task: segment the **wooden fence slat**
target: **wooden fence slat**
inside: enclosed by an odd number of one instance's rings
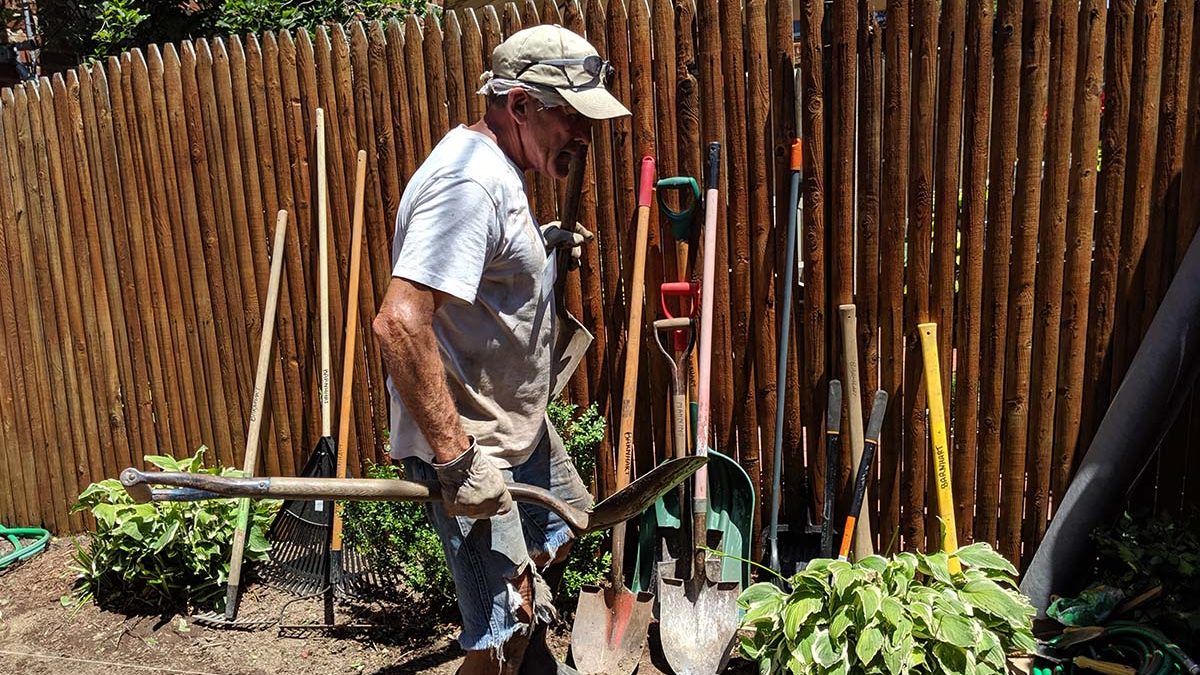
[[[164,366],[169,366],[172,381],[167,384],[170,400],[163,403],[173,411],[177,443],[171,452],[190,454],[203,440],[195,403],[198,399],[192,384],[192,366],[185,347],[187,329],[182,323],[182,302],[177,275],[166,272],[164,264],[173,265],[175,261],[173,238],[171,234],[171,215],[159,152],[147,63],[142,52],[136,49],[130,52],[127,70],[131,140],[136,139],[130,150],[140,166],[139,183],[144,189],[145,256],[151,284],[146,290],[158,296],[151,302],[159,327]]]
[[[1097,167],[1093,154],[1099,142],[1100,106],[1103,83],[1106,3],[1096,0],[1085,0],[1080,7],[1078,37],[1078,74],[1075,79],[1074,120],[1067,219],[1065,280],[1060,326],[1059,384],[1057,388],[1052,490],[1055,506],[1060,501],[1072,474],[1079,447],[1088,328],[1088,302],[1091,273],[1097,181]]]
[[[793,27],[793,6],[791,0],[768,0],[768,21],[770,28],[768,43],[772,91],[774,99],[770,114],[772,127],[774,162],[775,216],[776,229],[787,226],[790,204],[786,196],[790,191],[790,168],[791,142],[798,137],[797,104]],[[792,293],[792,311],[789,344],[777,345],[777,349],[787,349],[788,361],[784,382],[776,382],[777,391],[786,388],[786,402],[783,446],[785,466],[791,467],[791,481],[784,475],[781,514],[782,522],[799,522],[804,505],[801,495],[802,482],[800,473],[804,464],[803,429],[800,392],[799,353],[801,315],[799,310],[802,294],[798,283],[800,275],[794,274]],[[777,245],[775,262],[780,286],[776,291],[777,304],[782,296],[784,276],[782,271],[786,262],[786,246]],[[787,242],[785,233],[781,241]]]
[[[445,27],[445,38],[443,44],[445,69],[447,73],[446,84],[449,128],[454,125],[469,123],[467,107],[467,94],[462,76],[457,78],[455,74],[464,73],[463,32],[457,11],[448,11],[443,16]]]
[[[802,100],[803,176],[802,268],[804,316],[803,323],[802,410],[805,414],[810,485],[824,485],[827,468],[822,444],[829,375],[826,363],[826,345],[829,338],[826,307],[825,216],[824,83],[820,34],[824,13],[823,3],[812,0],[802,0],[800,7]],[[823,490],[812,490],[813,512],[823,512]]]
[[[589,382],[596,386],[594,398],[599,404],[599,410],[612,430],[619,415],[617,397],[613,395],[613,383],[619,382],[620,347],[625,341],[618,317],[624,315],[621,288],[618,223],[623,221],[621,214],[597,209],[595,228],[597,246],[589,247],[597,249],[598,268],[601,278],[604,313],[596,325],[601,326],[606,338],[600,379],[589,377]],[[591,159],[594,169],[594,187],[597,204],[615,205],[613,148],[609,141],[618,125],[611,120],[594,125]],[[588,0],[586,15],[588,39],[603,57],[613,58],[607,46],[606,15],[599,0]],[[595,496],[608,496],[616,484],[612,432],[604,434],[598,460],[598,483]],[[589,266],[596,264],[589,251]],[[485,18],[497,16],[493,12],[485,12]],[[485,28],[493,22],[490,18],[485,24]]]
[[[45,273],[38,275],[33,231],[42,220],[41,203],[28,181],[37,175],[34,168],[29,113],[29,101],[25,85],[16,88],[14,105],[15,119],[6,144],[10,147],[10,166],[19,170],[13,174],[25,177],[25,186],[15,185],[13,190],[18,208],[18,226],[15,245],[10,244],[10,270],[21,274],[21,281],[13,280],[16,306],[25,308],[27,325],[17,324],[22,333],[22,359],[26,365],[25,384],[36,399],[36,405],[31,407],[34,444],[31,448],[35,456],[37,469],[47,476],[39,480],[43,520],[60,530],[70,527],[63,506],[68,498],[63,482],[64,471],[57,448],[70,442],[69,435],[61,435],[69,426],[56,415],[52,389],[61,389],[61,378],[53,378],[47,352],[46,322],[52,320],[53,310],[38,293],[39,286],[45,291]]]
[[[857,119],[855,95],[857,87],[857,3],[853,2],[832,3],[830,46],[832,51],[827,56],[826,69],[829,75],[827,90],[830,97],[830,116],[829,179],[831,187],[828,206],[829,228],[828,253],[831,284],[830,313],[835,313],[835,305],[854,303],[854,252],[855,246],[853,208],[855,165],[854,143]],[[843,444],[843,482],[839,482],[840,487],[852,489],[852,477],[848,464],[851,453],[850,444]],[[842,339],[829,340],[827,351],[831,364],[841,364],[843,358]],[[839,365],[834,369],[842,373]]]
[[[1035,302],[1032,310],[1033,332],[1030,396],[1030,425],[1027,438],[1030,459],[1024,541],[1041,541],[1049,518],[1056,394],[1058,378],[1060,323],[1065,265],[1067,204],[1074,103],[1077,50],[1077,3],[1055,0],[1052,4],[1049,27],[1049,95],[1045,149],[1045,182],[1040,214]],[[1031,560],[1034,547],[1026,546],[1023,555],[1025,561]]]
[[[282,168],[288,165],[286,141],[284,137],[282,120],[272,127],[272,111],[268,102],[268,87],[272,100],[281,100],[278,73],[272,73],[257,36],[251,35],[246,39],[247,84],[251,107],[250,117],[253,121],[252,139],[263,193],[264,218],[281,210],[287,210],[292,227],[287,228],[284,247],[298,243],[293,209],[284,209],[281,204],[285,199],[290,204],[290,186]],[[276,336],[276,358],[273,365],[271,403],[273,411],[271,422],[277,446],[264,457],[264,471],[272,475],[285,475],[294,469],[292,459],[298,451],[295,445],[299,425],[291,418],[303,411],[299,396],[300,386],[295,345],[295,316],[292,299],[296,292],[290,286],[292,277],[289,271],[280,290],[275,326]],[[285,255],[285,268],[300,262],[297,255]],[[281,153],[279,160],[275,160],[275,153]]]
[[[111,347],[111,327],[103,327],[100,322],[102,312],[107,313],[107,302],[102,290],[98,293],[84,292],[77,296],[81,315],[71,318],[82,321],[73,325],[72,332],[77,341],[90,335],[93,346],[89,349],[85,343],[77,346],[81,377],[90,384],[97,435],[88,446],[92,475],[112,475],[121,468],[117,453],[123,448],[127,455],[128,441],[125,435],[123,411],[116,407],[108,385],[118,377],[118,365]],[[71,257],[63,266],[75,275],[63,281],[71,288],[80,288],[78,279],[85,278],[93,289],[103,289],[103,275],[95,276],[91,272],[92,255],[99,259],[98,251],[89,255],[99,219],[96,214],[90,177],[90,169],[79,109],[79,80],[74,71],[68,71],[66,80],[58,73],[54,79],[54,105],[61,150],[66,193],[75,196],[70,202],[76,244],[70,251],[83,250],[85,255]]]
[[[161,165],[157,171],[161,181],[159,186],[165,195],[167,212],[161,216],[168,221],[162,224],[164,232],[160,237],[162,274],[169,296],[168,303],[183,315],[174,323],[177,329],[174,335],[176,349],[187,353],[180,354],[181,364],[186,364],[188,379],[183,383],[191,398],[183,406],[195,416],[188,424],[197,424],[199,428],[193,427],[189,451],[201,444],[210,446],[217,442],[217,428],[221,422],[212,416],[217,406],[210,401],[205,374],[205,360],[200,347],[199,329],[190,273],[191,262],[188,256],[182,211],[184,198],[175,167],[177,147],[171,136],[170,113],[166,99],[165,65],[157,45],[149,45],[147,63],[151,105],[146,140],[150,144],[153,162]]]
[[[1146,332],[1158,308],[1160,300],[1174,275],[1180,194],[1179,190],[1183,165],[1186,130],[1186,114],[1189,91],[1189,71],[1193,16],[1187,4],[1182,2],[1168,2],[1164,8],[1163,53],[1158,140],[1150,209],[1150,229],[1146,247],[1145,284],[1141,322],[1141,334]]]
[[[397,19],[393,18],[389,22],[386,29],[388,71],[390,80],[390,89],[392,100],[394,138],[397,148],[397,155],[402,173],[399,182],[401,191],[415,170],[417,150],[419,146],[418,134],[413,127],[409,96],[410,86],[407,73],[405,38],[403,27]],[[400,200],[397,196],[397,207]]]
[[[185,446],[180,427],[182,419],[171,403],[178,400],[167,393],[175,391],[179,381],[173,372],[171,359],[165,358],[162,316],[157,300],[162,297],[159,287],[151,283],[146,238],[151,235],[150,210],[148,191],[137,147],[136,121],[134,117],[130,58],[127,52],[122,58],[111,56],[107,62],[113,118],[113,128],[125,195],[125,207],[128,229],[120,234],[124,238],[117,251],[124,254],[123,266],[126,300],[126,317],[141,327],[141,348],[137,351],[148,363],[150,400],[147,406],[155,412],[157,447],[175,449]]]
[[[1180,206],[1174,258],[1172,262],[1172,272],[1178,269],[1198,227],[1197,219],[1200,214],[1200,84],[1189,88],[1187,99],[1186,132],[1184,159],[1184,171],[1180,187]],[[1190,49],[1190,60],[1187,72],[1193,82],[1200,70],[1200,39],[1193,37]],[[1193,30],[1200,21],[1200,7],[1196,7],[1192,18]]]
[[[293,172],[286,167],[296,167],[299,161],[291,158],[288,131],[284,110],[285,99],[283,90],[279,44],[274,34],[265,32],[261,44],[265,96],[255,95],[256,116],[263,139],[259,141],[260,147],[271,147],[274,156],[263,156],[263,163],[271,163],[277,192],[274,208],[286,210],[291,224],[287,229],[285,249],[292,252],[285,257],[286,282],[281,290],[280,344],[279,355],[283,367],[287,406],[290,412],[291,453],[283,452],[278,459],[281,475],[295,475],[297,457],[309,447],[305,439],[304,411],[305,385],[300,362],[307,354],[307,296],[299,231],[306,220],[297,207],[298,199],[293,184]],[[257,45],[251,41],[252,54]]]
[[[989,141],[992,56],[992,3],[988,0],[971,0],[968,12],[963,153],[962,248],[960,271],[960,310],[956,316],[956,345],[960,361],[956,384],[954,449],[952,465],[954,494],[959,495],[956,513],[959,541],[965,544],[974,541],[974,505],[980,380],[982,290],[983,278],[984,228]],[[965,495],[973,495],[970,501],[965,500]]]
[[[91,392],[92,374],[87,347],[82,298],[76,290],[81,288],[75,264],[72,229],[83,227],[81,205],[78,200],[67,200],[68,194],[78,194],[68,183],[64,166],[73,167],[64,155],[74,150],[60,139],[58,112],[66,119],[66,101],[65,82],[59,73],[54,79],[40,78],[41,132],[45,140],[43,168],[46,201],[52,205],[57,217],[45,229],[51,277],[58,280],[54,285],[60,347],[66,372],[66,401],[72,417],[74,447],[59,449],[73,469],[67,479],[73,491],[65,508],[69,507],[90,481],[91,476],[101,474],[102,468],[99,446],[103,438],[97,422],[99,415]],[[89,525],[95,522],[90,514],[72,514],[72,522]]]
[[[233,322],[240,314],[239,303],[236,299],[238,282],[232,273],[223,241],[229,238],[221,233],[229,219],[228,197],[222,194],[227,183],[224,174],[222,153],[218,151],[219,130],[214,129],[217,117],[214,94],[212,53],[207,42],[201,40],[192,45],[185,43],[182,60],[183,86],[188,118],[188,133],[192,150],[192,167],[196,182],[201,235],[211,295],[214,299],[214,322],[218,341],[228,352],[219,360],[223,385],[231,418],[231,446],[216,448],[213,457],[228,466],[238,466],[235,451],[245,426],[244,405],[249,399],[242,395],[236,361],[241,357],[238,349],[244,341],[230,338],[239,330]]]
[[[987,193],[987,234],[985,246],[989,253],[985,261],[981,328],[986,332],[981,341],[981,379],[975,525],[975,539],[996,546],[999,528],[1001,439],[1003,416],[1005,342],[1008,316],[1010,241],[1013,207],[1013,167],[1016,161],[1021,57],[1021,0],[1009,0],[1000,4],[997,11],[993,47],[995,72],[992,108],[991,155]]]
[[[423,47],[424,41],[420,21],[410,13],[404,25],[404,49],[407,68],[408,89],[411,108],[414,137],[418,141],[414,153],[414,158],[425,158],[432,149],[429,121],[432,115],[431,102],[427,99],[426,88],[426,67]]]
[[[1023,47],[1021,98],[1018,144],[1019,149],[1012,224],[1012,269],[1009,282],[1008,333],[1004,383],[1005,413],[1002,424],[1002,474],[1005,478],[1001,494],[1001,520],[998,548],[1011,560],[1021,559],[1021,524],[1023,520],[1025,482],[1008,478],[1024,475],[1026,470],[1033,327],[1033,308],[1038,236],[1045,138],[1049,40],[1049,0],[1034,0],[1026,9],[1023,19],[1029,29]]]
[[[490,4],[483,7],[482,32],[483,41],[484,61],[487,69],[491,69],[491,59],[494,48],[502,41],[502,31],[500,19],[496,6]]]
[[[218,363],[220,354],[214,325],[213,308],[200,233],[199,207],[190,154],[191,147],[185,115],[182,65],[174,45],[167,44],[163,61],[163,94],[159,106],[159,115],[166,115],[163,133],[171,136],[162,147],[170,149],[165,155],[174,164],[172,169],[179,200],[179,220],[175,222],[176,260],[185,289],[184,305],[191,308],[191,320],[194,326],[194,341],[189,348],[195,349],[201,365],[193,372],[202,378],[195,387],[208,404],[212,430],[204,442],[211,447],[232,447],[233,441],[228,406]]]
[[[446,70],[447,66],[443,50],[443,30],[434,13],[427,13],[424,22],[424,38],[423,42],[426,88],[429,107],[428,117],[433,145],[437,143],[450,127],[449,110],[447,103],[447,85]]]
[[[903,315],[903,283],[904,259],[901,253],[905,235],[906,194],[909,169],[910,106],[909,89],[910,72],[908,68],[910,3],[906,0],[890,0],[887,5],[888,22],[884,32],[884,61],[885,77],[883,107],[882,160],[881,174],[887,176],[881,193],[880,280],[880,387],[889,393],[889,413],[885,419],[878,456],[880,513],[878,532],[882,551],[899,550],[901,460],[904,400],[903,360],[904,340]],[[813,436],[821,431],[819,424],[809,432],[810,454],[820,447]],[[806,228],[810,209],[821,207],[811,204],[805,195]],[[814,141],[807,127],[805,133],[805,149]],[[816,332],[805,336],[806,340],[819,339],[823,333]],[[809,409],[815,421],[823,407]],[[812,313],[814,305],[806,298],[806,312]],[[807,153],[805,159],[806,182],[810,166]],[[814,394],[819,397],[825,395],[823,391]]]
[[[922,363],[918,324],[930,320],[929,290],[934,168],[934,119],[937,84],[937,46],[938,42],[937,3],[932,0],[919,0],[913,3],[912,62],[912,102],[910,160],[908,199],[907,263],[905,268],[904,339],[904,364]],[[904,501],[901,515],[905,550],[918,550],[926,545],[926,519],[936,515],[936,508],[926,513],[925,500],[929,475],[927,468],[929,455],[922,368],[906,367],[904,375],[904,406],[898,409],[906,421],[902,460],[901,489]],[[929,542],[938,542],[937,530],[930,528]]]
[[[746,467],[753,483],[757,485],[758,434],[752,432],[758,426],[753,353],[758,336],[751,330],[752,316],[747,139],[742,131],[748,127],[743,42],[744,23],[741,3],[725,2],[721,4],[721,29],[726,133],[722,156],[721,184],[726,196],[726,226],[720,229],[718,239],[725,238],[730,276],[727,302],[718,284],[716,322],[729,325],[728,343],[716,345],[719,353],[729,353],[734,406],[734,427],[725,451]],[[723,317],[722,307],[727,310],[727,317]],[[727,269],[718,262],[720,270]]]
[[[480,86],[479,77],[486,70],[490,70],[492,53],[484,51],[484,40],[479,19],[474,9],[466,6],[463,11],[461,24],[462,34],[463,70],[463,86],[466,98],[468,119],[470,123],[482,117],[485,107],[485,100],[483,96],[476,93]]]
[[[67,442],[53,449],[62,467],[65,501],[55,507],[67,512],[82,490],[78,482],[89,475],[86,447],[95,436],[83,413],[83,405],[68,314],[79,315],[77,299],[68,300],[59,241],[59,228],[69,226],[70,212],[64,200],[65,194],[61,169],[61,152],[58,146],[51,100],[52,92],[49,78],[41,78],[26,83],[29,100],[30,133],[37,172],[26,177],[38,194],[45,219],[32,230],[43,302],[51,313],[42,315],[48,341],[43,348],[49,352],[52,380],[56,382],[53,398],[57,411],[56,423],[60,426],[59,436]],[[73,527],[82,527],[84,523],[81,513],[72,513],[67,516]]]
[[[108,374],[106,384],[111,420],[114,410],[118,411],[129,442],[115,460],[131,465],[155,450],[143,443],[153,429],[147,423],[146,411],[140,403],[140,390],[124,322],[122,305],[123,299],[116,262],[115,243],[111,233],[124,222],[118,216],[119,206],[110,207],[114,184],[120,182],[111,153],[111,115],[107,107],[107,87],[101,66],[96,65],[96,77],[86,68],[79,70],[80,96],[78,102],[82,129],[76,134],[85,134],[90,162],[97,169],[90,173],[98,228],[89,231],[89,257],[92,263],[92,278],[95,285],[95,296],[101,322],[101,343],[105,353],[118,363],[118,369]]]
[[[10,329],[16,328],[5,323],[11,311],[0,310],[0,363],[5,364],[0,370],[0,386],[0,433],[0,466],[0,517],[6,522],[31,523],[20,485],[23,476],[20,465],[20,444],[17,439],[16,424],[18,418],[15,409],[14,394],[9,371],[14,368],[18,360],[9,354],[8,335]],[[0,293],[10,298],[7,253],[7,236],[15,226],[15,211],[6,190],[2,186],[11,185],[13,176],[9,174],[5,158],[0,155]],[[4,116],[0,110],[0,138],[4,138]],[[6,309],[11,310],[11,303],[5,303]]]
[[[881,29],[874,13],[861,5],[858,16],[859,90],[858,107],[859,123],[857,134],[861,160],[856,162],[858,187],[857,219],[856,230],[859,243],[856,258],[856,310],[858,330],[857,348],[860,354],[864,410],[869,410],[874,393],[880,386],[879,368],[880,360],[879,327],[880,307],[880,225],[882,96],[883,74]],[[877,463],[868,484],[867,510],[873,534],[880,532],[878,507],[879,485],[877,480],[878,468]],[[782,227],[783,221],[777,221],[777,227]]]
[[[930,318],[939,325],[938,340],[942,391],[946,393],[944,415],[946,420],[952,420],[953,402],[958,393],[952,386],[956,364],[954,359],[955,261],[957,250],[962,140],[965,44],[965,2],[961,0],[943,3],[941,21],[938,32],[939,44],[937,127],[935,144],[933,249],[931,268]],[[955,493],[956,509],[967,496]],[[953,447],[953,427],[947,430],[949,444]],[[937,525],[937,520],[929,520],[927,525]]]
[[[780,229],[774,220],[771,200],[773,148],[769,113],[771,108],[767,14],[766,0],[749,0],[745,5],[747,44],[747,77],[746,82],[748,133],[746,137],[748,161],[751,264],[752,324],[755,328],[755,366],[754,383],[758,425],[765,430],[762,453],[754,451],[754,441],[760,435],[752,433],[750,454],[756,461],[747,468],[759,494],[769,496],[774,452],[773,434],[777,401],[777,351],[775,303],[776,243]],[[761,556],[762,509],[755,509],[754,529],[756,558]]]
[[[1134,35],[1130,106],[1131,112],[1126,145],[1131,161],[1126,167],[1125,190],[1122,218],[1121,251],[1117,280],[1116,330],[1113,345],[1113,384],[1118,387],[1144,333],[1139,325],[1146,281],[1146,245],[1149,234],[1150,200],[1156,155],[1153,150],[1157,145],[1162,58],[1162,1],[1147,0],[1138,4],[1134,19]]]
[[[1119,0],[1111,4],[1107,18],[1107,50],[1104,62],[1103,116],[1101,122],[1100,174],[1096,208],[1095,249],[1088,312],[1087,356],[1085,362],[1080,449],[1087,449],[1112,395],[1112,362],[1111,353],[1116,316],[1118,266],[1121,253],[1121,223],[1125,196],[1126,144],[1130,112],[1131,77],[1133,53],[1133,0]]]
[[[401,161],[396,138],[388,68],[390,57],[382,22],[372,22],[368,34],[369,89],[372,97],[376,158],[375,169],[381,181],[381,211],[378,219],[366,222],[368,241],[382,242],[390,240],[392,222],[399,206],[402,176],[394,169],[399,167]],[[373,294],[380,301],[386,291],[391,269],[389,249],[381,246],[372,246]]]
[[[365,188],[365,217],[368,222],[383,222],[380,168],[378,153],[380,138],[373,109],[372,84],[370,75],[368,38],[361,22],[355,22],[350,26],[351,67],[356,114],[358,147],[367,152],[367,172]],[[359,340],[356,348],[355,385],[357,401],[370,401],[370,405],[357,405],[358,442],[356,446],[359,460],[354,466],[360,467],[364,458],[379,461],[378,449],[381,445],[374,430],[387,425],[389,417],[387,402],[381,397],[371,397],[369,393],[372,383],[379,373],[368,368],[368,363],[383,363],[376,340]],[[370,282],[376,275],[375,268],[382,265],[390,270],[390,258],[386,257],[385,247],[369,247],[362,257],[362,273],[367,282],[360,281],[357,288],[347,290],[359,294],[358,335],[372,335],[371,324],[377,312],[376,295]],[[348,181],[347,193],[353,201],[353,185]],[[378,126],[385,126],[381,119]]]
[[[28,406],[33,402],[25,393],[22,365],[28,363],[22,355],[16,308],[17,284],[12,281],[15,267],[19,271],[19,267],[10,261],[15,250],[18,210],[11,186],[21,171],[9,160],[8,152],[0,152],[0,232],[0,290],[6,298],[13,298],[13,302],[0,303],[0,326],[3,330],[0,340],[4,352],[5,390],[0,393],[0,413],[5,414],[0,426],[5,444],[5,455],[11,499],[11,513],[23,523],[46,522],[41,514],[35,494],[38,481],[32,477],[33,455],[30,431]],[[6,90],[0,100],[0,138],[5,139],[5,145],[11,147],[12,129],[15,120],[11,90]]]
[[[296,326],[298,348],[302,348],[305,361],[300,371],[302,386],[301,398],[305,403],[302,450],[305,454],[294,458],[295,467],[303,467],[321,435],[318,395],[319,383],[318,379],[319,357],[316,288],[315,242],[316,220],[314,171],[310,168],[316,153],[309,148],[309,143],[315,143],[315,132],[311,121],[315,107],[315,67],[311,42],[304,38],[300,48],[289,32],[281,31],[278,36],[280,80],[284,98],[289,103],[282,111],[292,169],[292,190],[295,197],[295,229],[299,241],[297,258],[301,261],[300,270],[304,280],[301,294],[304,312]]]

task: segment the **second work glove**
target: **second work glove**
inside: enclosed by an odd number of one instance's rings
[[[506,513],[512,508],[513,502],[500,469],[480,452],[473,438],[468,449],[456,458],[444,464],[433,464],[441,484],[444,507],[449,515],[485,519]]]
[[[554,248],[569,248],[571,257],[569,265],[571,270],[577,268],[582,254],[582,244],[593,239],[593,234],[581,225],[577,223],[572,231],[563,228],[560,221],[553,221],[542,226],[541,230],[547,249]]]

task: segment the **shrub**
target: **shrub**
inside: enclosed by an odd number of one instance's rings
[[[455,597],[452,578],[446,564],[440,540],[425,516],[424,505],[413,502],[347,502],[344,511],[345,541],[366,556],[372,567],[394,571],[406,587],[416,593],[435,611],[445,611],[453,606]],[[578,406],[556,401],[549,406],[548,413],[584,481],[590,486],[595,457],[604,432],[604,420],[594,405],[577,415]],[[573,609],[581,585],[598,582],[607,572],[612,556],[603,550],[605,533],[595,532],[576,538],[558,594],[560,608]],[[364,474],[371,478],[401,478],[403,471],[397,466],[367,463]]]
[[[189,608],[211,609],[224,599],[239,499],[218,499],[184,502],[134,503],[118,479],[108,479],[89,485],[80,496],[72,511],[89,510],[96,518],[96,530],[89,532],[86,548],[76,544],[72,568],[79,573],[75,591],[63,601],[81,603],[93,600],[105,607],[159,611]],[[247,562],[266,560],[270,546],[264,535],[280,503],[276,500],[254,501],[244,555]],[[145,456],[145,461],[165,471],[180,471],[239,477],[244,472],[231,468],[205,468],[202,464],[206,448],[201,446],[193,456],[182,460],[157,455]]]
[[[855,563],[823,559],[814,560],[789,580],[793,590],[787,593],[771,583],[757,583],[744,590],[738,602],[745,610],[739,648],[744,657],[758,662],[760,673],[841,673],[847,675],[874,673],[970,673],[1002,675],[1007,672],[1006,655],[1013,652],[1030,653],[1037,647],[1032,635],[1033,607],[1015,588],[1015,567],[982,542],[961,548],[956,554],[963,566],[962,574],[950,575],[947,554],[901,553],[889,559],[873,555]]]

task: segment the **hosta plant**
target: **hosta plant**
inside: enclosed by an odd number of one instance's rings
[[[80,496],[73,510],[88,510],[95,516],[96,530],[89,532],[87,546],[76,545],[73,561],[78,577],[74,593],[63,598],[64,604],[81,603],[94,599],[103,607],[147,611],[173,610],[182,608],[213,609],[222,601],[227,580],[238,505],[237,499],[216,499],[187,502],[163,502],[135,504],[117,479],[107,479],[90,485]],[[276,499],[254,501],[244,555],[246,561],[266,560],[270,546],[264,535],[279,504]],[[146,462],[166,471],[181,471],[227,476],[242,476],[240,469],[202,466],[205,447],[201,446],[193,456],[182,459],[155,455],[145,457]]]
[[[789,579],[790,593],[766,582],[749,586],[741,595],[738,602],[745,611],[739,638],[741,655],[759,664],[760,673],[807,673],[857,675],[879,673],[946,673],[984,675],[1007,673],[1006,656],[1012,653],[1028,653],[1037,648],[1031,632],[1035,612],[1028,601],[1016,588],[1014,566],[984,543],[975,543],[956,551],[963,572],[951,575],[946,554],[901,553],[891,558],[871,556],[854,563],[824,559],[812,560],[805,569]]]

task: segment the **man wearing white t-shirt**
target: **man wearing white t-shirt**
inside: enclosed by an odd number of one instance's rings
[[[544,643],[545,626],[555,616],[548,582],[570,549],[571,531],[557,515],[534,505],[513,503],[506,482],[535,483],[576,506],[589,507],[591,498],[546,416],[546,406],[578,364],[581,342],[555,308],[556,255],[578,256],[591,234],[579,226],[567,232],[557,222],[538,224],[530,210],[523,175],[528,170],[563,180],[573,156],[590,141],[592,121],[631,114],[607,89],[613,69],[584,38],[559,26],[542,25],[517,32],[493,51],[492,69],[481,77],[488,107],[481,121],[449,130],[409,181],[399,205],[392,247],[393,276],[374,326],[387,369],[391,409],[391,457],[403,461],[407,477],[440,481],[444,500],[430,505],[427,513],[439,534],[454,581],[464,625],[459,641],[467,655],[459,673],[574,673],[553,659]],[[564,359],[565,342],[576,352]]]

